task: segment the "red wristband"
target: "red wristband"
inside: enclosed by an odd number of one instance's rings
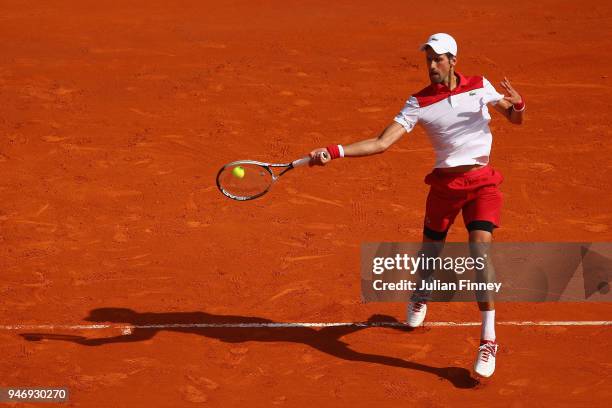
[[[523,97],[519,103],[513,105],[513,109],[518,112],[523,111],[525,108],[525,102]]]
[[[332,144],[326,147],[327,151],[328,150],[331,159],[336,159],[341,157],[340,149],[339,145]]]

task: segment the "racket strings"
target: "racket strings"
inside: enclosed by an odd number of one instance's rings
[[[245,200],[256,197],[266,192],[270,187],[273,181],[272,174],[264,167],[259,165],[248,163],[243,163],[225,167],[222,169],[217,178],[217,182],[222,192],[232,198]]]

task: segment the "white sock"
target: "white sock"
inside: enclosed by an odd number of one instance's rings
[[[482,340],[488,340],[493,341],[496,339],[495,330],[495,309],[490,311],[481,311],[482,316],[481,337]]]

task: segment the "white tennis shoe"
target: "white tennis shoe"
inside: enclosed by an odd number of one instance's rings
[[[414,328],[421,326],[424,322],[427,310],[427,304],[423,302],[409,302],[407,309],[407,326]]]
[[[495,370],[496,354],[498,350],[498,345],[495,341],[485,340],[481,340],[481,345],[479,346],[478,353],[476,360],[474,364],[474,370],[479,376],[487,378],[493,374]]]

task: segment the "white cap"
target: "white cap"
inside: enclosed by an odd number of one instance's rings
[[[420,46],[420,50],[424,51],[427,46],[429,46],[438,54],[452,53],[453,57],[457,55],[457,44],[454,38],[448,34],[444,33],[439,33],[431,35],[428,39],[427,42]]]

